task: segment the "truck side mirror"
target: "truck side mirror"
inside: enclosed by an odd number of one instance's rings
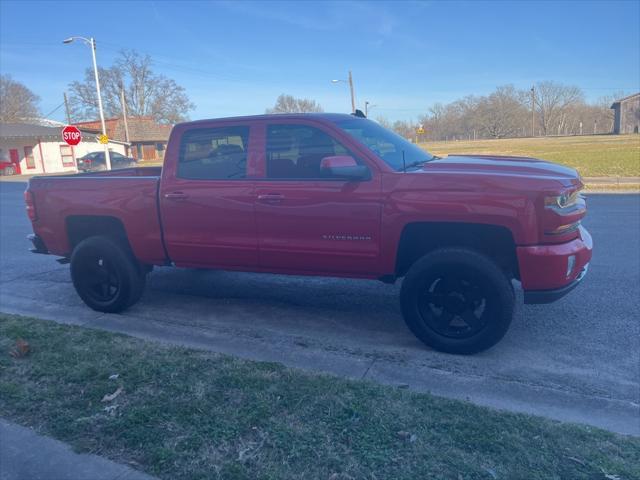
[[[320,170],[323,177],[343,178],[349,180],[355,181],[368,179],[370,175],[369,169],[364,165],[359,165],[353,157],[346,155],[340,155],[336,156],[328,156],[321,159],[320,166]]]

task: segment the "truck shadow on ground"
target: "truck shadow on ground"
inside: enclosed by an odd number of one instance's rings
[[[149,277],[149,285],[152,290],[176,293],[221,300],[241,300],[251,302],[265,302],[287,306],[317,308],[337,313],[384,314],[400,315],[399,298],[400,282],[390,286],[374,280],[360,280],[318,277],[307,277],[223,271],[217,270],[169,269],[158,268]]]

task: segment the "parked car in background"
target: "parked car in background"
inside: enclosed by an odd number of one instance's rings
[[[0,175],[5,175],[10,176],[16,174],[16,164],[12,163],[8,154],[2,149],[0,149]]]
[[[105,151],[100,151],[98,152],[91,152],[78,159],[77,162],[78,170],[85,172],[106,170]],[[116,152],[110,152],[110,156],[112,169],[116,169],[127,168],[136,166],[136,159],[128,157]]]
[[[11,162],[0,159],[0,175],[2,175],[11,176],[16,174],[15,167],[15,165]]]

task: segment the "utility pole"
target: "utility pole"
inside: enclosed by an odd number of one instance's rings
[[[120,89],[121,95],[121,105],[123,117],[124,126],[125,130],[125,142],[130,143],[127,115],[126,104],[125,100],[124,87],[122,84]],[[129,151],[130,145],[127,145],[127,154],[130,155]]]
[[[531,95],[532,115],[532,130],[531,128],[532,133],[532,137],[535,137],[535,88],[533,85],[531,88]]]
[[[102,102],[99,79],[96,56],[96,44],[95,40],[92,36],[90,39],[91,44],[91,48],[94,70],[98,100],[98,104],[100,117],[101,121],[103,135],[107,135]],[[108,143],[104,145],[105,151],[106,169],[111,170],[112,168],[109,149],[108,148]]]
[[[64,103],[65,107],[67,122],[68,125],[71,125],[71,119],[69,106],[67,97],[66,92],[63,92]]]
[[[352,74],[351,70],[349,70],[348,81],[350,89],[351,101],[352,109],[352,113],[355,113],[356,109],[355,98],[353,82]]]

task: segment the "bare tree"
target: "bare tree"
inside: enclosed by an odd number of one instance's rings
[[[392,127],[395,132],[400,135],[406,138],[411,139],[415,137],[416,133],[416,124],[411,121],[399,121],[394,122]]]
[[[118,116],[122,114],[120,91],[124,87],[127,111],[130,116],[152,116],[157,122],[173,124],[187,119],[187,113],[196,107],[189,99],[184,88],[171,79],[152,71],[153,61],[149,55],[142,55],[132,50],[122,50],[115,64],[108,68],[100,68],[99,71],[105,116]],[[98,115],[95,82],[92,69],[86,69],[84,81],[70,83],[71,94],[70,105],[74,119],[95,119]]]
[[[0,75],[0,121],[5,122],[15,122],[24,121],[25,119],[34,118],[39,116],[39,110],[37,104],[40,100],[38,96],[21,83],[13,80],[10,75]]]
[[[491,138],[503,138],[516,136],[524,124],[526,118],[528,118],[528,113],[524,103],[524,96],[523,92],[518,91],[511,85],[498,87],[489,97],[484,97],[478,102],[476,110],[478,122],[484,132]]]
[[[323,112],[322,107],[314,100],[303,98],[296,98],[290,95],[282,94],[277,99],[274,108],[266,109],[265,113],[271,114],[276,113],[295,113],[318,112]]]
[[[392,124],[387,118],[382,116],[379,116],[374,120],[383,127],[387,129],[391,129],[393,128]]]
[[[563,131],[567,117],[568,111],[571,107],[584,102],[584,95],[580,88],[574,86],[570,86],[550,81],[547,81],[536,84],[535,89],[535,103],[539,124],[543,135],[547,135]]]

